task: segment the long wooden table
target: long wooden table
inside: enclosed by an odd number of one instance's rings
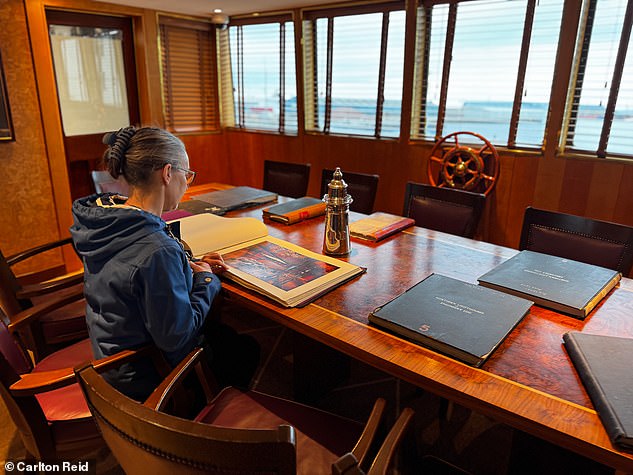
[[[368,315],[374,308],[387,302],[433,272],[476,284],[478,277],[518,252],[512,249],[430,230],[414,227],[376,244],[358,240],[352,240],[352,253],[344,260],[366,268],[367,272],[302,308],[287,309],[253,292],[227,281],[222,285],[232,299],[292,329],[401,379],[514,427],[626,473],[633,473],[633,454],[621,451],[612,445],[562,345],[562,334],[571,330],[617,336],[633,336],[633,279],[623,279],[584,321],[535,306],[481,368],[474,368],[388,333],[368,324]],[[316,252],[322,252],[324,218],[316,218],[289,226],[268,222],[269,235],[289,241]],[[261,219],[263,206],[233,213],[229,216],[249,216]],[[351,213],[350,220],[359,219],[362,215]]]

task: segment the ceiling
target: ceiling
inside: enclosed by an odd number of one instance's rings
[[[340,0],[101,0],[111,3],[150,9],[154,10],[184,14],[196,16],[208,16],[212,15],[215,9],[220,9],[229,16],[241,14],[282,10],[322,4],[340,2]]]

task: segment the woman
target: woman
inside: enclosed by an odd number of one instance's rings
[[[83,259],[85,276],[86,317],[94,354],[98,358],[111,355],[123,350],[154,344],[161,350],[170,364],[175,365],[193,348],[204,343],[202,336],[203,326],[212,303],[221,288],[217,275],[226,269],[221,256],[212,252],[196,262],[189,260],[181,243],[174,237],[160,216],[163,212],[175,209],[195,175],[189,168],[188,157],[183,144],[177,137],[162,129],[147,127],[139,128],[127,127],[103,136],[108,148],[103,157],[108,170],[115,179],[122,175],[130,186],[130,198],[108,193],[79,199],[73,203],[74,222],[71,232],[77,251]],[[138,400],[146,398],[160,380],[152,365],[146,361],[127,365],[107,375],[109,381],[123,393]]]

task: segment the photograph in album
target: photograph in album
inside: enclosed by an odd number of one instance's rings
[[[272,285],[282,290],[292,290],[338,269],[337,266],[308,257],[279,245],[269,242],[262,242],[223,255],[224,261],[230,268],[237,269]]]
[[[261,221],[254,218],[228,218],[206,213],[178,219],[181,238],[190,248],[194,256],[200,257],[209,252],[217,252],[221,254],[229,269],[222,276],[267,297],[286,307],[295,307],[305,305],[334,288],[364,272],[364,269],[351,263],[317,253],[283,240],[268,235],[267,226]]]

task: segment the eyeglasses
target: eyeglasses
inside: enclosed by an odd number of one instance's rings
[[[172,164],[172,168],[182,171],[185,173],[186,184],[188,185],[192,184],[195,178],[196,174],[196,172],[189,169],[185,169],[185,168],[174,166]]]

